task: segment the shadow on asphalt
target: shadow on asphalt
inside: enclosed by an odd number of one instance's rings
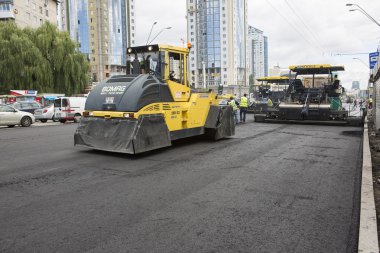
[[[350,136],[359,137],[361,138],[363,134],[363,130],[355,130],[353,131],[343,131],[339,134],[346,136]]]
[[[175,149],[180,149],[180,148],[198,144],[203,143],[217,143],[219,144],[229,140],[230,139],[237,139],[232,137],[224,138],[217,141],[207,139],[203,136],[196,136],[172,141],[172,146],[162,148],[145,152],[138,154],[131,154],[116,152],[107,151],[91,149],[85,149],[78,151],[81,152],[90,154],[103,155],[109,157],[137,160],[147,158],[147,157],[171,151]]]

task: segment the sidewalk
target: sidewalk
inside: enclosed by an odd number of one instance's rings
[[[368,125],[367,118],[364,125],[363,138],[363,153],[362,176],[361,198],[360,217],[359,239],[358,248],[358,252],[369,253],[379,253],[377,224],[375,203],[373,183],[372,163],[368,129]]]

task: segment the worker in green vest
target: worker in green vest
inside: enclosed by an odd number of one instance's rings
[[[273,107],[273,103],[271,99],[269,97],[267,101],[267,106],[269,107]]]
[[[238,123],[237,113],[238,107],[234,98],[231,95],[230,100],[228,104],[232,107],[233,111],[234,120],[235,124],[239,124]]]
[[[248,108],[248,101],[247,94],[243,94],[245,95],[242,98],[241,96],[240,103],[240,121],[241,123],[245,123],[247,110]]]

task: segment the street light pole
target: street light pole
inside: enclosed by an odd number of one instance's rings
[[[148,45],[149,40],[154,26],[158,23],[156,22],[154,22],[151,27],[149,35],[147,40],[146,45]]]
[[[358,58],[353,58],[351,59],[358,60],[359,61],[369,69],[369,65],[365,63],[362,59]]]
[[[362,64],[366,66],[366,68],[370,69],[368,64],[365,63],[362,59],[358,58],[351,58],[359,61],[362,63]],[[370,77],[368,80],[367,89],[367,98],[370,98],[369,90],[370,86]],[[371,74],[369,71],[369,78],[371,75]]]
[[[345,5],[348,6],[355,6],[359,8],[360,9],[351,9],[348,11],[354,11],[359,10],[361,12],[368,18],[372,21],[379,26],[380,26],[380,23],[378,22],[370,15],[361,7],[357,4],[352,4],[348,3],[348,4]]]
[[[164,28],[157,33],[157,35],[148,43],[151,44],[164,30],[168,30],[172,28],[173,27],[168,27]]]

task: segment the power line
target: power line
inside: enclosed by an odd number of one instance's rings
[[[334,54],[334,56],[343,56],[358,55],[367,55],[370,53],[336,53],[338,54]]]
[[[321,50],[324,55],[325,53],[325,51],[321,45],[320,41],[319,40],[313,31],[307,24],[306,22],[297,12],[291,5],[287,0],[285,0],[285,2],[291,10],[301,22],[306,29],[311,35],[313,39],[314,39],[318,46]]]
[[[314,45],[304,36],[302,32],[297,29],[297,27],[292,24],[274,5],[271,4],[269,0],[266,0],[266,1],[280,16],[295,30],[305,41],[306,42],[313,48],[316,46]]]

